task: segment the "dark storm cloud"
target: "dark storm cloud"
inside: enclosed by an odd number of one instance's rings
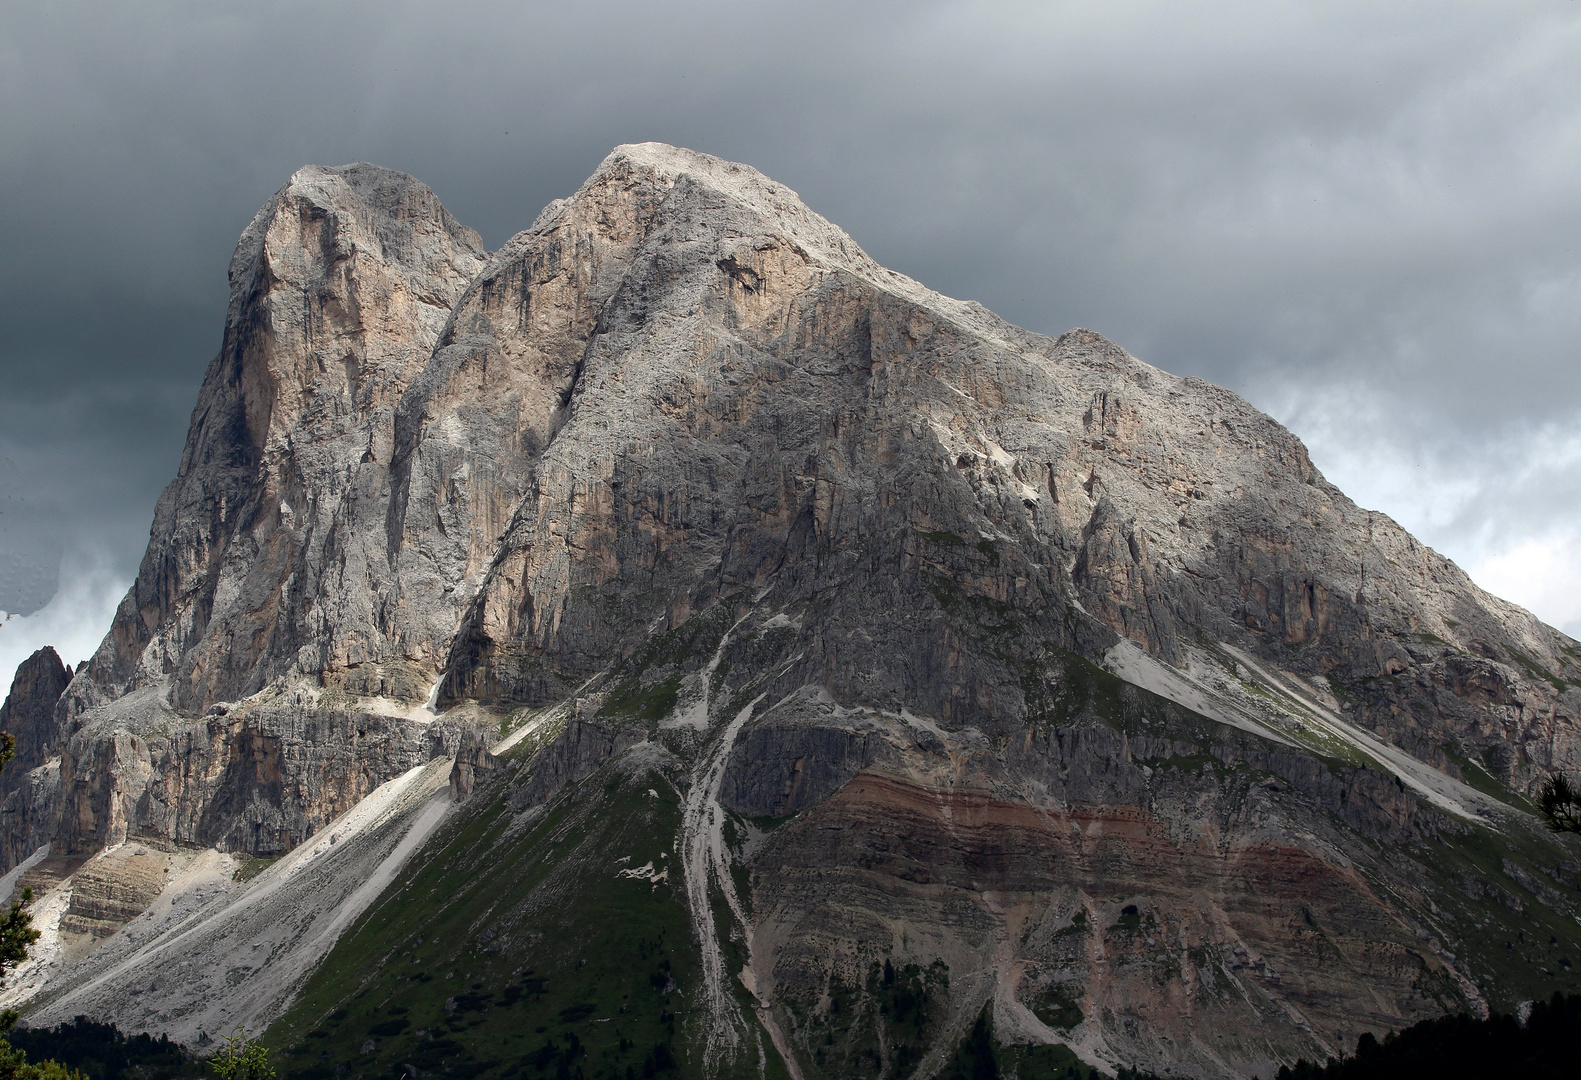
[[[916,4],[187,3],[11,5],[0,17],[0,455],[15,463],[0,538],[12,553],[126,581],[135,565],[157,491],[173,472],[202,369],[220,341],[229,248],[252,213],[300,164],[372,160],[416,174],[493,247],[580,183],[615,143],[656,138],[748,162],[791,186],[888,265],[1045,333],[1090,325],[1156,365],[1229,384],[1309,438],[1319,464],[1364,503],[1382,506],[1474,569],[1536,544],[1551,555],[1574,552],[1581,523],[1572,450],[1581,400],[1581,203],[1573,195],[1581,154],[1581,20],[1574,4]],[[1581,619],[1581,583],[1516,597],[1558,623]],[[1,633],[21,647],[20,619]]]

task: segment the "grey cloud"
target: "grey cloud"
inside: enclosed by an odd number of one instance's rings
[[[655,138],[749,162],[792,187],[888,265],[1043,332],[1090,325],[1154,364],[1232,386],[1310,439],[1318,463],[1415,528],[1464,559],[1525,528],[1561,530],[1581,517],[1544,493],[1575,489],[1577,465],[1557,458],[1512,485],[1511,462],[1543,457],[1581,413],[1581,208],[1572,195],[1581,164],[1581,16],[1572,5],[1175,4],[449,4],[445,3],[18,5],[0,12],[0,380],[0,452],[18,463],[30,545],[56,552],[102,546],[118,574],[131,573],[158,488],[172,473],[202,368],[219,342],[230,245],[257,206],[301,164],[372,160],[416,174],[493,247],[577,185],[615,143]],[[1412,508],[1415,472],[1463,509],[1454,515]]]

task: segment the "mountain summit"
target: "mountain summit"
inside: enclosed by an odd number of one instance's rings
[[[723,1075],[931,1077],[969,1068],[974,1054],[1028,1080],[1084,1063],[1209,1076],[1256,1075],[1449,1010],[1501,1007],[1574,985],[1581,851],[1539,829],[1523,796],[1547,771],[1581,764],[1581,663],[1572,640],[1474,586],[1456,566],[1324,481],[1297,438],[1227,390],[1152,368],[1087,329],[1043,338],[885,269],[787,189],[747,167],[656,143],[617,148],[582,187],[492,254],[413,178],[368,164],[300,170],[260,211],[237,244],[224,342],[205,378],[178,475],[158,502],[148,554],[102,645],[54,701],[47,753],[6,798],[3,853],[47,886],[43,958],[11,994],[36,1024],[84,1013],[201,1044],[239,1023],[267,1029],[286,1074]]]

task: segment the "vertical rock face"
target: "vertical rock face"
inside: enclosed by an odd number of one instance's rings
[[[1482,977],[1440,944],[1442,896],[1394,868],[1379,850],[1480,834],[1505,811],[1461,780],[1507,795],[1581,761],[1581,662],[1575,642],[1492,596],[1382,515],[1360,509],[1318,474],[1298,439],[1227,390],[1153,369],[1086,329],[1046,339],[884,269],[782,186],[746,167],[656,143],[618,148],[582,188],[491,255],[414,179],[370,165],[303,169],[260,211],[237,245],[224,344],[205,378],[178,476],[160,499],[148,553],[102,647],[73,679],[35,656],[14,714],[60,762],[29,759],[30,811],[7,802],[5,852],[14,863],[44,826],[68,855],[139,835],[272,855],[294,846],[385,780],[435,756],[452,756],[456,805],[515,813],[576,794],[607,760],[654,739],[676,779],[689,770],[686,821],[750,821],[751,919],[731,900],[751,960],[739,980],[757,995],[778,1048],[818,1076],[825,990],[876,956],[954,971],[941,1040],[988,1002],[1017,1039],[1072,1039],[1099,1055],[1241,1073],[1450,1005],[1484,1003]],[[491,755],[485,733],[552,705],[529,764]],[[717,835],[688,847],[705,876],[731,857]],[[1285,1018],[1263,1031],[1250,985]],[[1234,1033],[1234,1047],[1198,1038],[1200,1022]]]
[[[271,853],[287,849],[388,778],[454,738],[398,718],[427,697],[456,618],[443,590],[407,591],[398,534],[388,530],[401,398],[416,381],[467,283],[483,264],[482,241],[448,214],[431,191],[403,173],[361,164],[300,170],[262,209],[242,235],[230,268],[231,298],[222,348],[205,377],[178,476],[159,499],[148,553],[104,643],[67,692],[56,719],[62,745],[60,841],[67,850],[90,850],[131,831]],[[277,694],[305,677],[313,690],[282,701]],[[372,700],[372,716],[335,708]]]
[[[385,533],[398,406],[427,360],[455,302],[484,259],[480,239],[453,220],[430,190],[405,175],[368,165],[303,169],[263,208],[244,232],[230,267],[231,297],[223,346],[205,377],[178,476],[158,501],[149,551],[108,637],[72,698],[76,710],[169,676],[171,705],[191,713],[254,694],[286,672],[342,673],[385,660],[432,669],[444,643],[422,619],[410,620]],[[389,696],[421,700],[425,687],[403,681]]]
[[[1100,658],[1119,639],[1178,667],[1198,639],[1231,643],[1294,673],[1331,680],[1362,722],[1436,766],[1479,753],[1519,787],[1543,769],[1577,764],[1575,658],[1554,631],[1475,588],[1456,567],[1322,481],[1297,439],[1227,391],[1149,368],[1089,331],[1042,339],[883,269],[781,186],[747,168],[673,148],[646,145],[619,149],[583,187],[492,256],[414,179],[369,165],[303,169],[260,211],[237,245],[224,347],[207,374],[179,475],[160,500],[148,555],[104,645],[66,693],[60,719],[65,790],[104,770],[81,764],[69,732],[103,727],[106,706],[144,688],[163,687],[153,708],[188,717],[292,690],[307,705],[380,699],[410,710],[438,679],[442,707],[470,699],[501,709],[549,704],[639,646],[656,620],[673,627],[723,596],[749,592],[783,608],[808,608],[775,686],[821,685],[836,698],[912,709],[950,724],[1018,720],[1036,712],[1050,647]]]
[[[440,699],[539,704],[555,699],[640,641],[655,617],[675,626],[717,597],[744,591],[811,612],[776,686],[822,685],[837,698],[910,707],[955,724],[1033,714],[1048,645],[1098,656],[1120,639],[1179,667],[1199,640],[1229,643],[1288,671],[1333,682],[1362,723],[1436,764],[1451,766],[1443,745],[1486,754],[1520,787],[1540,770],[1577,764],[1575,646],[1524,612],[1483,593],[1457,568],[1381,515],[1359,509],[1317,474],[1298,439],[1227,391],[1149,368],[1089,331],[1042,339],[884,270],[777,184],[742,167],[664,147],[619,150],[586,186],[495,256],[465,298],[420,387],[476,385],[479,402],[541,393],[542,426],[519,424],[499,456],[516,461],[522,498],[455,638]],[[467,431],[462,407],[422,407],[428,430]],[[1007,635],[1003,646],[971,641],[989,627]]]

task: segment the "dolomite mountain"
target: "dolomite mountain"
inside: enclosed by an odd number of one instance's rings
[[[367,164],[301,170],[260,210],[236,246],[223,344],[205,376],[178,475],[160,498],[142,568],[97,653],[73,673],[49,651],[23,665],[2,716],[21,741],[0,824],[10,879],[44,885],[45,955],[13,994],[37,1024],[86,1012],[200,1044],[235,1021],[270,1030],[290,1076],[327,1068],[508,1069],[466,1042],[359,1020],[347,957],[394,955],[388,891],[459,874],[431,917],[457,919],[451,961],[498,972],[469,991],[555,1005],[593,1075],[598,1028],[534,972],[584,969],[550,929],[615,882],[689,927],[656,977],[677,1069],[696,1074],[936,1076],[979,1016],[1029,1079],[1053,1045],[1105,1069],[1127,1064],[1202,1076],[1256,1075],[1452,1009],[1486,1010],[1571,985],[1581,851],[1539,830],[1523,798],[1549,771],[1581,768],[1581,666],[1574,641],[1475,586],[1456,566],[1324,481],[1297,438],[1227,390],[1151,367],[1086,329],[1046,339],[885,269],[787,189],[745,166],[654,143],[617,148],[582,187],[492,254],[412,177]],[[287,856],[257,879],[232,874],[239,860]],[[477,882],[521,899],[466,908]],[[441,1020],[469,1007],[452,991]]]

